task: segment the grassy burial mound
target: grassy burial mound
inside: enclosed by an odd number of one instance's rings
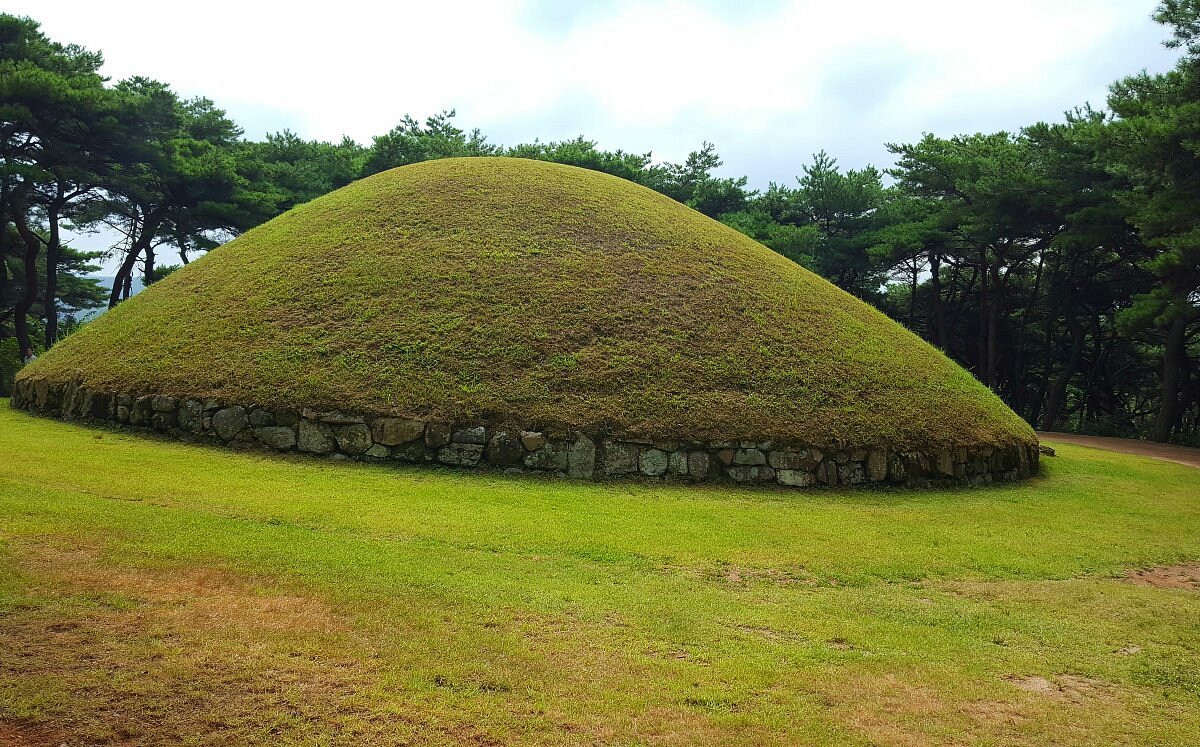
[[[602,173],[523,159],[481,158],[432,161],[381,173],[305,204],[211,252],[93,322],[20,373],[15,405],[62,416],[110,420],[193,436],[304,451],[472,466],[481,462],[598,476],[628,473],[783,482],[791,484],[986,480],[1027,475],[1037,466],[1033,431],[967,372],[880,312],[745,236],[651,190]]]

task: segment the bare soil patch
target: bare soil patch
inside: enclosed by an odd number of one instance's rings
[[[68,742],[68,737],[66,733],[48,726],[31,723],[13,719],[0,719],[0,747],[57,747]]]
[[[1108,697],[1108,686],[1102,681],[1078,675],[1063,674],[1056,676],[1053,680],[1040,676],[1021,676],[1013,675],[1003,678],[1018,688],[1026,691],[1075,702],[1091,699]]]
[[[677,573],[687,577],[725,586],[744,587],[759,585],[791,586],[795,585],[816,586],[822,581],[802,566],[794,565],[782,567],[748,567],[722,562],[707,566],[688,566],[666,565],[662,570],[667,573]],[[830,579],[826,582],[832,585],[838,585],[837,579]]]
[[[1200,562],[1186,565],[1165,566],[1131,571],[1126,574],[1126,580],[1135,584],[1166,589],[1179,589],[1193,591],[1200,591]]]
[[[1028,676],[1026,677],[1014,676],[1004,678],[1020,689],[1030,692],[1035,692],[1045,694],[1052,694],[1058,692],[1058,688],[1053,682],[1046,678],[1039,676]]]

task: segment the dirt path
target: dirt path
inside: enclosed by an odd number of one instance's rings
[[[1149,457],[1194,467],[1200,468],[1200,449],[1138,440],[1107,437],[1090,436],[1053,432],[1039,432],[1038,435],[1041,439],[1091,447],[1112,451]]]

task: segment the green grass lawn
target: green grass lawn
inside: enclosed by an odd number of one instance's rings
[[[0,403],[0,743],[325,744],[1029,744],[1194,744],[1200,729],[1200,592],[1135,585],[1123,577],[1130,568],[1195,564],[1200,557],[1200,470],[1065,445],[1034,482],[1003,488],[921,492],[810,492],[591,483],[359,465],[229,452],[78,427],[17,414]]]

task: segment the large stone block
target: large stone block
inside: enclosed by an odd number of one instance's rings
[[[336,449],[336,442],[331,428],[323,423],[306,420],[299,421],[297,437],[297,446],[300,451],[316,454],[330,454]]]
[[[203,427],[203,405],[199,400],[193,399],[185,399],[180,404],[178,409],[177,416],[179,427],[189,432],[196,433],[200,432]]]
[[[569,445],[559,441],[548,441],[541,448],[525,457],[524,466],[530,469],[565,472],[569,470]]]
[[[49,388],[49,395],[47,407],[50,411],[57,411],[61,412],[65,402],[67,386],[60,384],[51,384]]]
[[[768,462],[773,468],[780,469],[810,471],[821,461],[822,455],[817,449],[805,449],[785,450],[777,449],[770,452]]]
[[[304,418],[321,422],[333,426],[351,425],[364,423],[365,420],[363,416],[345,412],[339,410],[317,411],[310,409],[305,409],[300,413]]]
[[[937,453],[935,459],[934,466],[939,476],[946,477],[954,477],[954,458],[952,452],[943,450]]]
[[[350,455],[355,456],[365,453],[373,444],[370,429],[363,423],[356,423],[337,428],[334,433],[340,452]]]
[[[485,454],[486,461],[491,464],[501,466],[510,466],[522,464],[527,451],[521,442],[518,431],[503,429],[494,432],[488,442]]]
[[[253,408],[248,415],[248,419],[250,426],[258,428],[272,426],[276,424],[275,416],[271,411],[261,408]]]
[[[534,452],[546,445],[547,439],[544,433],[532,431],[522,431],[520,435],[521,441],[523,446],[527,451]]]
[[[373,438],[376,443],[388,446],[395,446],[411,442],[421,437],[426,426],[422,421],[402,418],[385,417],[375,419],[372,425],[372,432]]]
[[[865,465],[866,467],[866,473],[869,480],[877,482],[886,480],[888,473],[888,455],[886,450],[882,449],[873,449],[868,452]]]
[[[757,448],[741,448],[736,451],[732,459],[732,464],[742,466],[759,466],[767,464],[766,456],[762,451]]]
[[[152,400],[152,396],[143,396],[135,399],[130,410],[129,419],[130,424],[137,426],[149,426],[153,415]]]
[[[280,426],[265,426],[254,428],[254,435],[261,443],[278,450],[289,450],[295,447],[297,443],[297,434],[292,428]]]
[[[88,415],[90,417],[99,420],[108,420],[111,416],[113,401],[113,397],[109,394],[101,392],[93,392]]]
[[[776,478],[779,483],[787,486],[804,487],[812,486],[816,484],[816,476],[811,472],[803,470],[793,469],[779,469],[776,473]]]
[[[426,446],[430,448],[436,448],[450,443],[452,431],[450,424],[444,423],[431,422],[426,424],[424,437]]]
[[[642,473],[649,476],[662,476],[667,472],[670,459],[669,454],[665,451],[655,448],[648,448],[641,451],[639,459],[639,466]]]
[[[12,389],[10,395],[10,406],[16,409],[23,409],[23,405],[25,398],[26,380],[21,379],[13,382]]]
[[[608,476],[614,476],[634,473],[638,471],[639,466],[638,461],[639,446],[631,443],[618,441],[604,441],[604,450],[603,473]]]
[[[75,400],[78,390],[78,384],[75,382],[68,382],[64,388],[61,403],[61,416],[65,419],[71,419],[75,413]]]
[[[688,475],[694,478],[701,480],[705,479],[708,475],[711,468],[711,461],[709,455],[705,451],[697,450],[689,452],[687,461]]]
[[[840,484],[856,485],[861,484],[866,482],[866,473],[862,463],[854,461],[843,463],[838,465],[838,478]]]
[[[218,411],[212,416],[212,428],[221,439],[229,441],[234,439],[248,426],[248,422],[245,409],[240,406],[231,406]]]
[[[38,395],[39,385],[44,388],[45,384],[31,379],[24,379],[18,382],[23,392],[22,399],[24,408],[38,407]]]
[[[686,450],[680,449],[670,453],[669,459],[668,472],[673,475],[684,476],[688,474],[688,454]]]
[[[975,475],[983,475],[987,473],[987,458],[981,454],[974,454],[968,465],[968,474]]]
[[[151,417],[151,424],[154,429],[161,431],[165,431],[174,428],[177,422],[176,412],[173,410],[169,411],[155,411]]]
[[[568,474],[575,478],[590,478],[595,474],[596,448],[594,443],[588,436],[578,432],[568,451]]]
[[[93,392],[82,388],[78,388],[74,397],[72,407],[72,412],[82,417],[88,417],[92,405],[93,397]]]
[[[481,425],[457,430],[452,435],[451,441],[455,443],[482,445],[487,444],[486,433],[486,428]]]
[[[34,404],[39,409],[45,409],[49,407],[50,401],[50,389],[49,382],[45,380],[37,380],[34,385]],[[126,404],[127,408],[132,406],[132,397]]]
[[[823,484],[832,486],[838,484],[838,466],[836,459],[827,457],[817,467],[815,471],[816,479]]]
[[[418,440],[392,448],[392,457],[397,460],[407,462],[421,462],[430,461],[432,455],[423,441]]]
[[[477,466],[482,458],[484,449],[483,444],[451,443],[439,449],[437,453],[437,460],[448,465],[471,467]]]
[[[734,465],[726,469],[726,474],[735,481],[740,482],[768,482],[775,479],[775,470],[769,466],[761,465]]]

